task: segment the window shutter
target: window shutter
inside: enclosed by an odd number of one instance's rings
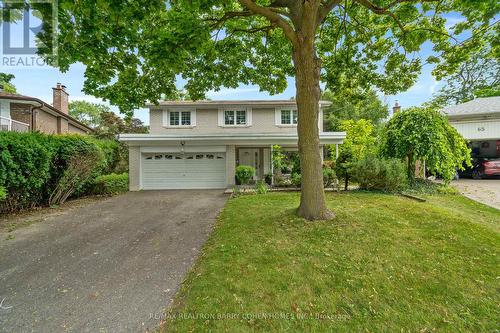
[[[191,113],[191,126],[196,126],[196,110],[192,110]]]
[[[281,125],[281,109],[279,108],[275,108],[275,125],[277,126]]]
[[[247,108],[247,126],[252,126],[252,108]]]
[[[168,117],[169,115],[168,110],[164,110],[162,111],[163,113],[163,125],[164,127],[168,127],[169,125],[169,121]]]
[[[221,127],[225,126],[224,125],[224,111],[222,108],[218,110],[218,125]]]

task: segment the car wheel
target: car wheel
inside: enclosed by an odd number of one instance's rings
[[[475,179],[481,179],[482,177],[482,173],[480,171],[476,170],[475,169],[472,173],[472,178]]]

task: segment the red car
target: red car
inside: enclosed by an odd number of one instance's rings
[[[500,159],[492,159],[488,160],[486,159],[482,161],[482,168],[479,169],[478,178],[482,178],[482,176],[490,177],[495,176],[500,176]]]

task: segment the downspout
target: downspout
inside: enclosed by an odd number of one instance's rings
[[[42,107],[42,104],[38,103],[38,105],[34,104],[30,104],[31,123],[30,126],[30,132],[35,132],[36,130],[35,126],[36,124],[36,116],[34,111],[35,111]]]

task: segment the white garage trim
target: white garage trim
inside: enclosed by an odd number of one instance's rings
[[[183,151],[192,153],[199,152],[226,152],[226,146],[184,146],[178,145],[176,146],[160,146],[156,147],[152,146],[148,147],[141,147],[140,149],[141,153],[153,153],[160,152],[164,153],[171,152],[179,153]]]
[[[226,152],[220,152],[149,152],[147,153],[141,153],[141,188],[145,190],[180,189],[222,189],[226,187]]]

